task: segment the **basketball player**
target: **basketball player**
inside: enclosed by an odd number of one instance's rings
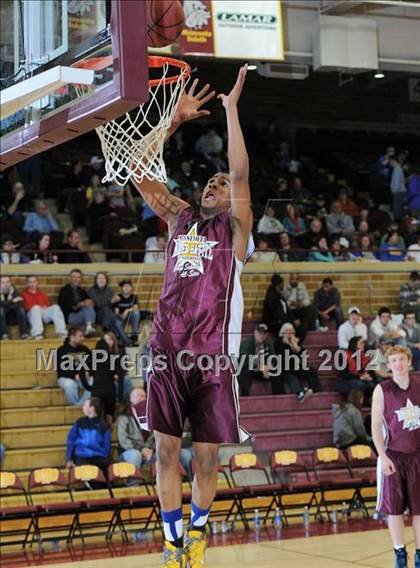
[[[409,376],[409,369],[412,357],[408,349],[401,346],[389,347],[386,356],[393,378],[383,382],[375,388],[372,401],[372,434],[379,458],[378,468],[380,472],[378,482],[378,498],[377,509],[388,516],[388,522],[395,553],[395,568],[407,568],[407,553],[405,547],[403,512],[409,507],[411,513],[416,547],[414,568],[420,568],[420,379]]]
[[[220,443],[239,443],[249,436],[240,428],[238,418],[238,390],[235,376],[230,368],[216,372],[214,368],[203,370],[197,362],[201,354],[212,356],[223,354],[230,355],[238,353],[243,313],[243,301],[239,277],[243,264],[253,251],[248,157],[240,125],[237,106],[248,70],[246,66],[240,69],[235,85],[228,95],[219,94],[227,117],[229,173],[218,173],[209,180],[202,193],[200,213],[196,213],[187,203],[171,195],[161,182],[144,179],[137,187],[146,203],[168,224],[170,239],[168,243],[164,282],[151,334],[152,366],[148,379],[147,425],[155,433],[157,457],[157,488],[160,501],[165,538],[163,566],[196,568],[202,564],[206,542],[206,525],[216,490],[218,471],[218,451]],[[191,521],[188,531],[183,539],[182,508],[182,486],[179,469],[179,460],[184,423],[187,416],[190,420],[196,468],[192,488]],[[170,134],[184,121],[210,113],[200,109],[215,93],[206,94],[208,85],[195,96],[196,80],[191,89],[180,101]],[[176,356],[183,350],[189,350],[183,361],[189,370],[182,369]],[[166,362],[163,371],[156,364],[157,360]]]

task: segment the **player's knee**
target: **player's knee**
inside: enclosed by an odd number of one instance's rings
[[[175,467],[179,467],[179,459],[180,451],[179,447],[171,442],[168,442],[164,440],[160,440],[157,444],[156,449],[156,454],[158,465],[162,466],[166,468]]]
[[[217,470],[218,464],[218,457],[217,452],[201,452],[195,454],[196,469],[197,473],[205,475],[209,475],[213,473]]]

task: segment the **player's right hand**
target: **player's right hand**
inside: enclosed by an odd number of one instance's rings
[[[393,474],[396,470],[394,465],[390,458],[389,459],[386,455],[382,457],[381,458],[381,469],[383,474],[388,476]]]

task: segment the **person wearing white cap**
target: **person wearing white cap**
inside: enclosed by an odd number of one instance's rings
[[[350,306],[347,312],[348,316],[347,320],[338,327],[338,345],[340,349],[348,349],[349,342],[352,338],[357,336],[362,337],[366,342],[368,335],[368,330],[366,325],[362,321],[359,308],[356,306]]]

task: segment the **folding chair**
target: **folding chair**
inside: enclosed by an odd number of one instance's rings
[[[132,463],[122,462],[110,464],[108,471],[108,476],[111,495],[119,498],[119,507],[114,511],[114,515],[111,521],[110,536],[111,540],[119,520],[125,529],[126,525],[143,524],[142,530],[148,530],[150,523],[155,522],[154,528],[161,527],[159,511],[159,502],[156,494],[150,495],[147,485],[144,481],[140,471]],[[145,511],[144,517],[132,516],[132,511],[141,511]],[[137,494],[142,486],[147,493],[143,495]],[[135,486],[127,486],[127,482],[132,482],[134,481],[139,483]],[[129,518],[124,518],[123,514],[124,510],[129,512]]]
[[[31,545],[35,539],[40,543],[40,536],[36,514],[38,508],[30,503],[30,498],[21,480],[14,472],[0,471],[0,493],[1,501],[0,514],[1,538],[0,542],[2,546],[21,544],[24,549],[33,530]],[[15,537],[19,535],[24,535],[24,539],[12,540],[5,540],[9,537]],[[28,521],[28,525],[24,528],[21,527],[23,520]]]
[[[316,478],[320,483],[321,497],[320,507],[324,507],[326,513],[329,521],[331,518],[328,505],[336,505],[343,502],[342,499],[327,499],[326,494],[331,491],[335,492],[341,490],[352,491],[350,501],[346,497],[345,501],[349,501],[349,513],[357,508],[356,505],[358,502],[362,503],[360,492],[360,488],[362,484],[361,478],[351,477],[346,458],[342,451],[334,447],[325,447],[314,450],[313,455],[313,465]],[[366,517],[366,512],[364,508],[363,513]]]
[[[67,477],[58,468],[43,468],[32,470],[29,479],[29,490],[32,503],[37,507],[38,524],[41,540],[55,540],[59,531],[68,528],[66,538],[68,545],[77,531],[83,543],[85,542],[78,522],[78,513],[81,508],[81,504],[72,501],[69,490]],[[48,525],[41,526],[41,518],[53,517],[72,517],[71,523],[57,525],[58,520],[52,527]],[[48,539],[42,537],[43,532],[51,533],[55,535]]]
[[[69,488],[72,500],[81,504],[81,510],[77,513],[80,530],[85,529],[106,528],[106,532],[90,532],[88,536],[105,536],[108,541],[111,537],[111,522],[118,526],[123,541],[128,542],[128,537],[121,519],[119,511],[120,504],[120,500],[113,497],[109,485],[102,472],[96,465],[83,465],[70,468]],[[89,520],[94,515],[98,513],[110,512],[110,517],[108,521],[102,521]],[[86,538],[86,531],[84,535]]]
[[[361,478],[362,482],[362,486],[360,489],[360,496],[362,500],[362,506],[367,510],[367,502],[376,503],[377,498],[376,494],[377,474],[377,456],[371,447],[367,445],[355,445],[349,447],[347,450],[347,457],[350,474],[353,478]],[[373,488],[376,490],[370,495],[363,495],[363,489],[371,489]]]
[[[283,450],[272,453],[270,457],[270,463],[273,480],[280,476],[282,486],[282,492],[279,492],[279,498],[277,502],[274,498],[270,507],[278,506],[282,514],[285,526],[289,526],[286,509],[296,508],[296,505],[284,505],[283,497],[292,494],[309,494],[309,500],[302,506],[307,506],[309,511],[314,503],[316,507],[315,518],[323,519],[320,510],[320,504],[317,498],[317,494],[320,490],[320,483],[315,479],[311,479],[308,468],[304,459],[298,452],[290,450]],[[297,507],[301,507],[300,503]]]

